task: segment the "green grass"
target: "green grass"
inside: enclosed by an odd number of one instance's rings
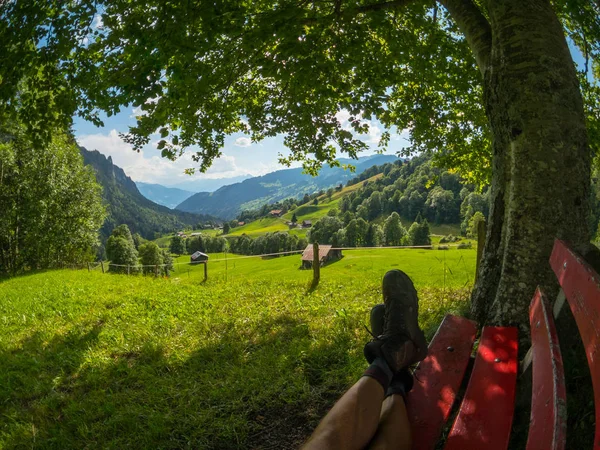
[[[321,270],[321,279],[348,281],[356,277],[365,277],[376,280],[387,270],[394,268],[402,269],[410,275],[416,287],[441,286],[456,288],[465,286],[472,282],[476,253],[475,249],[458,250],[454,248],[446,251],[415,249],[349,250],[343,252],[343,259],[325,266]],[[301,260],[300,254],[264,259],[253,257],[242,257],[238,255],[218,253],[209,255],[208,273],[210,278],[221,282],[226,280],[265,281],[273,280],[303,282],[309,283],[312,278],[312,270],[300,270]],[[172,274],[173,278],[192,278],[199,279],[203,274],[203,266],[188,264],[190,256],[180,256],[174,263],[181,263]]]
[[[231,257],[218,263],[225,255],[210,255],[208,283],[200,284],[202,266],[181,265],[170,279],[67,270],[33,274],[0,282],[0,405],[0,448],[42,447],[47,448],[249,448],[264,447],[293,448],[300,443],[341,393],[359,377],[365,366],[361,348],[369,337],[364,329],[371,306],[380,300],[380,278],[388,268],[400,267],[413,277],[421,298],[421,323],[430,337],[446,312],[462,312],[467,305],[468,285],[473,278],[475,251],[404,250],[348,251],[343,259],[323,268],[321,285],[314,292],[306,293],[312,272],[299,270],[299,255],[272,259]]]
[[[289,228],[284,219],[280,218],[271,217],[269,218],[265,218],[254,221],[240,227],[233,228],[227,236],[241,236],[242,234],[246,234],[250,236],[255,236],[269,232],[282,231],[287,231]]]

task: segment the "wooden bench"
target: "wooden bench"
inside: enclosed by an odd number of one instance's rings
[[[600,276],[562,241],[556,239],[550,261],[561,287],[553,309],[541,289],[537,289],[530,305],[531,348],[521,364],[522,371],[532,364],[531,416],[526,450],[558,450],[566,448],[566,393],[562,358],[557,334],[554,322],[566,300],[574,316],[585,348],[593,383],[596,420],[595,439],[593,449],[600,450]],[[507,449],[513,420],[518,369],[518,342],[517,327],[486,327],[482,329],[476,354],[462,403],[446,439],[445,449]],[[430,344],[428,357],[422,361],[415,372],[415,384],[407,399],[413,434],[413,449],[428,450],[436,447],[469,367],[478,328],[473,321],[447,314]]]

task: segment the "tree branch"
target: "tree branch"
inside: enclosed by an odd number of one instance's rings
[[[470,47],[474,54],[481,73],[484,74],[488,68],[492,45],[492,36],[491,27],[489,23],[478,7],[474,4],[473,0],[438,0],[448,11],[464,35]]]
[[[386,9],[393,9],[399,7],[405,6],[414,1],[415,0],[395,0],[391,1],[373,4],[361,6],[347,10],[348,12],[357,13],[385,10]]]

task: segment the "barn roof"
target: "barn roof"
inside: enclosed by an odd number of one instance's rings
[[[313,245],[309,244],[303,252],[301,260],[304,261],[314,261],[313,254]],[[320,261],[326,258],[332,247],[331,245],[319,245],[319,261]]]
[[[191,256],[191,259],[194,260],[195,260],[201,257],[206,257],[204,258],[208,259],[208,255],[199,251],[195,251]]]

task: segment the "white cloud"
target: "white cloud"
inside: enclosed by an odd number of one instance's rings
[[[382,131],[380,127],[375,124],[371,121],[363,121],[364,124],[368,125],[368,131],[367,136],[363,135],[362,140],[367,143],[372,144],[379,144],[381,139]]]
[[[246,137],[240,137],[235,140],[234,145],[238,147],[250,147],[252,143],[251,144],[251,139]]]
[[[351,115],[350,114],[347,110],[342,110],[337,113],[336,114],[336,118],[340,124],[340,125],[345,126],[348,121]]]
[[[92,28],[97,29],[102,29],[103,27],[103,22],[102,17],[100,14],[96,14],[94,18],[92,24]]]
[[[187,152],[174,162],[160,156],[150,145],[138,152],[134,151],[132,146],[122,140],[114,128],[108,134],[96,133],[98,134],[81,135],[77,137],[78,143],[89,150],[97,150],[101,153],[112,158],[114,164],[122,168],[132,180],[170,185],[198,179],[207,179],[228,178],[243,175],[256,175],[265,173],[262,164],[252,170],[244,169],[237,166],[235,156],[224,155],[214,160],[212,165],[206,173],[189,176],[184,173],[185,168],[199,167],[197,163],[192,160],[192,152]]]

